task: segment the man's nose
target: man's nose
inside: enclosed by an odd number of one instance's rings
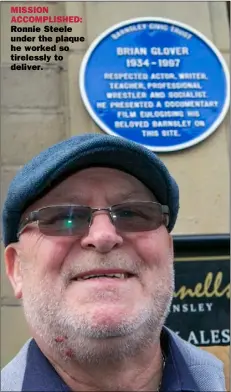
[[[86,249],[89,248],[95,248],[95,250],[101,253],[108,253],[113,249],[120,246],[123,242],[123,238],[117,232],[115,227],[111,221],[109,215],[106,213],[101,212],[93,215],[92,223],[87,234],[82,238],[81,242],[81,246]]]

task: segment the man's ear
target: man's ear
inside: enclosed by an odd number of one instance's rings
[[[22,298],[22,280],[21,267],[20,252],[19,243],[11,243],[13,244],[9,244],[5,250],[4,255],[5,259],[6,273],[11,283],[15,295],[18,299]]]

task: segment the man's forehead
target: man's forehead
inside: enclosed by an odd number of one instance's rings
[[[123,171],[116,169],[112,168],[100,167],[91,167],[86,169],[81,170],[67,177],[60,182],[52,191],[57,192],[61,189],[65,189],[68,187],[72,188],[79,183],[80,183],[82,187],[90,185],[91,186],[97,184],[102,183],[108,186],[108,188],[111,186],[114,193],[118,191],[117,185],[119,180],[126,189],[120,188],[121,194],[123,191],[130,192],[135,192],[148,189],[144,184],[135,177]]]
[[[123,171],[114,168],[98,167],[91,167],[89,168],[83,169],[62,179],[60,183],[53,188],[52,188],[41,198],[34,203],[25,211],[26,213],[47,204],[53,203],[54,204],[59,202],[77,204],[79,203],[86,204],[92,195],[88,190],[94,185],[97,189],[97,194],[105,192],[107,190],[111,199],[111,204],[115,204],[123,201],[124,200],[134,199],[147,196],[152,200],[156,200],[151,191],[140,181],[135,177]]]
[[[124,171],[120,170],[116,168],[106,167],[96,167],[92,166],[78,171],[66,177],[63,181],[63,182],[69,179],[74,179],[72,178],[87,180],[89,179],[100,178],[104,179],[105,177],[106,176],[110,174],[113,178],[120,178],[129,182],[136,182],[142,184],[137,178],[130,174]],[[105,179],[109,180],[108,178]]]

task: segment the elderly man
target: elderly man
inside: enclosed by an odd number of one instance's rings
[[[225,391],[223,367],[220,361],[211,355],[187,343],[164,326],[174,292],[173,242],[170,233],[176,221],[179,205],[178,186],[164,165],[155,154],[135,143],[112,136],[87,134],[70,138],[51,147],[34,158],[19,171],[9,188],[3,211],[3,234],[6,270],[16,297],[22,299],[25,315],[32,337],[9,364],[2,371],[2,391],[165,391],[214,391]]]

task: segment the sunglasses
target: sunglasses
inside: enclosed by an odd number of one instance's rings
[[[124,232],[132,232],[149,231],[157,229],[163,224],[168,228],[169,220],[169,210],[168,206],[160,204],[156,202],[147,202],[128,202],[116,205],[106,208],[92,208],[88,206],[78,205],[51,205],[29,213],[27,217],[21,221],[17,236],[18,238],[28,224],[37,223],[41,233],[48,236],[70,236],[83,235],[87,233],[93,221],[93,214],[96,212],[104,211],[108,213],[111,221],[117,230]]]

